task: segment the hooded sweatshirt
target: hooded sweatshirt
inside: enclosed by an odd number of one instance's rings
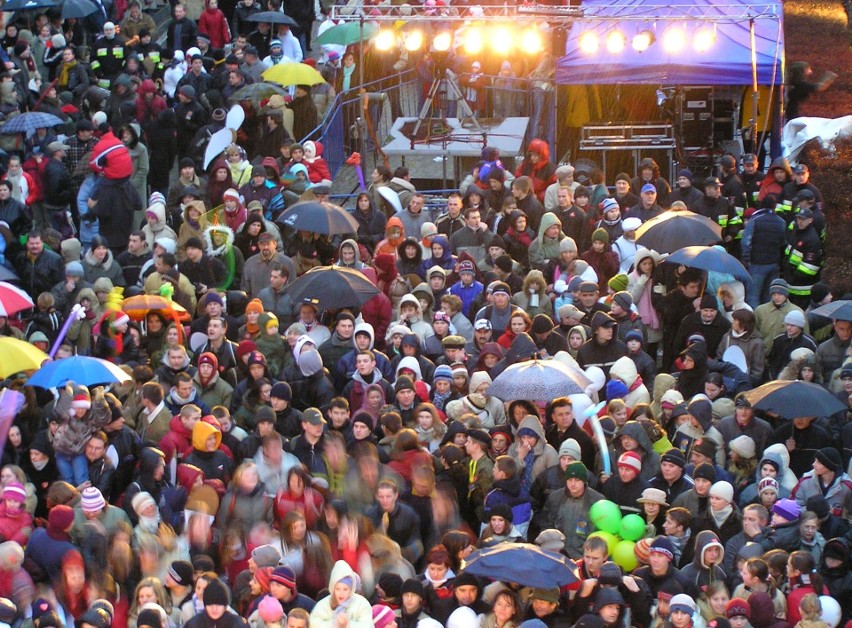
[[[703,590],[710,584],[717,581],[724,581],[726,575],[720,566],[724,558],[724,548],[715,533],[705,529],[697,534],[694,541],[695,547],[694,560],[680,571],[687,578],[689,582],[697,588]],[[717,562],[709,563],[706,557],[706,551],[712,547],[718,548],[720,552]]]
[[[166,218],[166,209],[164,204],[159,202],[155,202],[145,211],[153,213],[156,217],[158,221],[152,226],[148,221],[142,228],[148,246],[153,249],[156,240],[160,238],[167,238],[177,242],[178,238],[177,234],[167,225]]]
[[[514,458],[518,465],[518,473],[521,478],[522,490],[528,493],[534,480],[547,469],[559,463],[559,457],[557,451],[547,442],[541,422],[538,417],[526,416],[519,424],[514,443],[510,446],[508,454]],[[519,448],[522,443],[521,438],[524,430],[532,430],[538,438],[535,445],[522,460],[519,456]]]
[[[225,485],[230,481],[233,470],[233,461],[219,449],[222,441],[221,431],[215,426],[201,419],[194,425],[192,432],[192,452],[185,458],[184,462],[195,466],[202,470],[206,480],[221,480]],[[207,452],[207,440],[211,437],[215,437],[215,449]]]
[[[416,313],[405,321],[398,320],[391,324],[391,328],[397,325],[404,325],[417,335],[420,341],[421,345],[426,337],[433,334],[433,330],[429,324],[422,320],[422,308],[418,299],[413,294],[406,294],[400,300],[400,311],[407,302],[413,304],[416,308]]]

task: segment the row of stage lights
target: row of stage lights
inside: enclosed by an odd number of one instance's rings
[[[469,27],[456,37],[462,40],[461,47],[467,55],[477,55],[484,51],[487,44],[491,44],[489,50],[500,55],[507,55],[516,50],[526,54],[537,54],[543,50],[544,42],[540,33],[534,28],[527,28],[516,35],[509,26],[497,26],[492,28]],[[399,32],[392,28],[383,28],[375,35],[374,44],[379,51],[389,51],[397,46],[401,37],[404,48],[412,53],[420,49],[428,42],[423,30],[413,29],[409,31]],[[454,35],[450,30],[439,31],[432,39],[431,47],[436,53],[449,52],[454,43]]]
[[[611,54],[619,54],[627,50],[627,37],[624,32],[616,29],[611,31],[604,36],[599,36],[595,31],[587,31],[580,36],[579,41],[580,48],[583,53],[589,55],[597,53],[601,46],[601,38],[607,52]],[[686,28],[676,25],[672,25],[665,29],[662,34],[661,43],[665,51],[670,54],[676,54],[681,52],[686,48],[689,38]],[[702,53],[710,50],[716,42],[716,28],[712,26],[699,26],[692,34],[692,46],[696,52]],[[643,52],[652,46],[656,41],[656,36],[652,30],[642,30],[631,39],[631,48],[637,52]]]

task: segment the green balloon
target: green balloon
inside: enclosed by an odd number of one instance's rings
[[[641,516],[637,514],[630,514],[623,517],[620,523],[619,532],[619,536],[626,541],[637,541],[644,535],[646,526]]]
[[[613,554],[612,553],[619,542],[619,539],[613,534],[608,532],[602,531],[597,531],[591,534],[590,534],[588,538],[597,537],[603,539],[607,544],[609,556]]]
[[[607,500],[601,500],[592,505],[590,509],[590,518],[596,529],[614,534],[618,534],[622,518],[620,508],[614,502]]]
[[[634,550],[635,545],[634,541],[622,540],[617,544],[612,552],[612,560],[618,565],[627,573],[631,572],[637,567],[638,563]]]

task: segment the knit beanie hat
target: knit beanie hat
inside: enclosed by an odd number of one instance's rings
[[[715,484],[717,475],[715,467],[711,464],[707,463],[701,463],[695,467],[693,474],[693,479],[703,479]]]
[[[395,622],[395,618],[393,610],[388,606],[379,604],[372,606],[372,611],[373,625],[377,628],[386,628]]]
[[[618,273],[611,278],[608,282],[608,286],[616,292],[626,291],[628,284],[628,276],[624,273]]]
[[[772,508],[772,513],[777,514],[788,521],[793,521],[799,518],[800,512],[800,508],[797,502],[786,498],[776,501]]]
[[[729,504],[733,502],[734,490],[732,485],[726,481],[718,481],[711,486],[709,493],[710,496],[721,498]]]
[[[769,477],[764,477],[758,484],[758,495],[763,494],[765,491],[774,492],[776,495],[780,493],[780,487],[778,482],[775,478]]]
[[[425,588],[421,580],[417,578],[410,578],[404,581],[400,590],[400,595],[404,595],[406,593],[413,593],[423,598],[425,597]]]
[[[841,469],[842,462],[840,456],[834,447],[825,447],[817,450],[815,455],[816,459],[824,466],[835,473]]]
[[[160,613],[156,609],[150,608],[139,611],[137,622],[137,626],[140,628],[144,627],[155,628],[162,628],[162,619]]]
[[[742,457],[747,459],[754,458],[756,451],[756,446],[754,440],[750,437],[743,434],[729,442],[729,447],[731,451],[736,453]]]
[[[192,586],[194,573],[193,566],[189,561],[183,560],[176,560],[171,562],[169,567],[167,573],[179,586]]]
[[[608,245],[610,239],[608,232],[600,227],[593,232],[592,237],[592,242],[598,241]]]
[[[81,507],[84,512],[97,512],[103,509],[106,504],[105,500],[100,490],[95,487],[88,487],[81,492]]]
[[[228,606],[230,602],[230,598],[228,588],[220,579],[214,579],[209,582],[203,593],[203,602],[205,606],[212,605],[219,605]]]
[[[3,500],[12,500],[21,503],[25,503],[26,499],[26,491],[23,486],[23,485],[18,482],[11,482],[3,489]]]
[[[297,585],[295,572],[290,566],[280,566],[275,568],[270,579],[271,582],[276,582],[285,586],[296,592]]]
[[[633,303],[632,295],[625,290],[621,290],[613,294],[612,301],[620,306],[625,311],[629,312]],[[632,330],[627,334],[634,332],[638,333],[638,338],[641,342],[643,338],[642,333],[638,330]],[[612,279],[609,286],[612,287]]]
[[[725,616],[728,620],[738,616],[744,616],[750,620],[751,618],[751,609],[747,601],[741,598],[735,598],[730,600],[726,606],[725,612]]]
[[[660,462],[669,462],[678,466],[682,469],[686,466],[686,458],[681,450],[676,447],[673,447],[667,451],[660,458]]]
[[[258,567],[273,567],[277,566],[281,558],[279,550],[274,546],[270,544],[267,544],[256,547],[251,553],[251,557]]]
[[[636,453],[632,451],[626,451],[618,458],[617,467],[623,467],[634,470],[637,474],[641,472],[642,466],[642,461],[640,456]]]
[[[73,524],[74,518],[74,513],[73,509],[66,505],[56,505],[51,508],[48,517],[48,521],[49,527],[55,530],[63,531],[69,528]]]
[[[665,536],[658,536],[653,541],[649,549],[650,553],[660,553],[666,556],[671,560],[674,560],[674,549],[670,540]]]
[[[268,624],[282,621],[284,616],[284,612],[280,602],[275,598],[271,596],[265,596],[260,602],[258,606],[258,614],[263,621]]]
[[[696,612],[696,605],[692,597],[682,593],[672,597],[669,607],[671,613],[679,611],[692,615]]]
[[[259,314],[263,313],[264,309],[262,303],[259,298],[254,298],[246,305],[245,312],[247,314],[254,313]]]
[[[275,383],[272,388],[269,396],[272,397],[287,401],[292,401],[292,390],[289,384],[283,381],[280,381]]]
[[[588,482],[588,471],[584,464],[578,460],[567,465],[565,472],[565,479],[578,479],[586,483]]]

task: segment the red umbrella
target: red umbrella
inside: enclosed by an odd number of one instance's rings
[[[21,311],[33,308],[34,304],[30,296],[20,288],[5,282],[0,282],[0,315],[8,317]]]

